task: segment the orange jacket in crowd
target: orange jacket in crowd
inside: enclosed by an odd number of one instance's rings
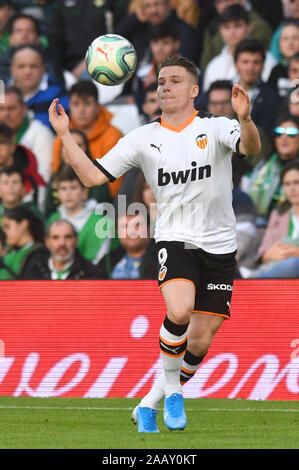
[[[89,145],[92,158],[94,159],[103,157],[118,141],[123,135],[119,129],[110,124],[111,119],[113,118],[113,114],[109,110],[102,106],[97,120],[88,138]],[[53,159],[52,170],[54,174],[59,168],[60,164],[61,142],[60,137],[55,138],[53,150]],[[113,182],[114,183],[109,182],[109,190],[112,197],[116,196],[122,183],[123,177],[122,177]],[[78,128],[72,119],[70,119],[70,128],[73,129]]]

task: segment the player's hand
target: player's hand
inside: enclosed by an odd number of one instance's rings
[[[52,126],[56,133],[60,136],[67,132],[69,128],[69,119],[62,105],[58,104],[59,100],[58,98],[57,98],[52,101],[48,111],[49,113],[49,120]],[[57,113],[57,109],[58,107],[58,111]]]
[[[231,100],[233,109],[238,116],[240,120],[250,120],[250,102],[249,97],[247,93],[243,88],[238,85],[234,84],[232,91],[232,98]]]

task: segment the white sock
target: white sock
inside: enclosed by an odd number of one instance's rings
[[[165,395],[165,376],[163,371],[155,383],[153,385],[151,389],[145,397],[141,400],[140,405],[142,407],[148,407],[156,410],[158,408],[159,404],[163,399]]]
[[[166,317],[164,322],[161,327],[160,334],[160,343],[161,355],[165,379],[165,396],[167,397],[174,393],[178,393],[182,394],[182,387],[180,381],[180,373],[183,362],[184,355],[187,345],[187,330],[188,324],[182,325],[175,324]]]

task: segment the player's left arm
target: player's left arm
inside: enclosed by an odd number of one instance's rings
[[[250,101],[247,93],[241,86],[234,84],[232,92],[232,106],[236,114],[237,114],[240,126],[240,139],[239,150],[240,154],[247,155],[256,155],[260,153],[261,147],[261,142],[258,130],[252,120],[250,114]]]

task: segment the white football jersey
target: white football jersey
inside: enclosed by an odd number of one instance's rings
[[[155,232],[155,241],[179,241],[194,245],[208,252],[216,254],[229,253],[236,251],[235,218],[232,206],[232,169],[231,162],[232,152],[238,151],[240,139],[240,126],[237,120],[213,115],[209,113],[195,111],[193,116],[183,125],[178,128],[165,124],[161,119],[137,128],[119,140],[117,144],[102,158],[94,161],[95,165],[105,173],[111,181],[121,176],[132,167],[140,168],[153,191],[157,200],[158,210]]]

